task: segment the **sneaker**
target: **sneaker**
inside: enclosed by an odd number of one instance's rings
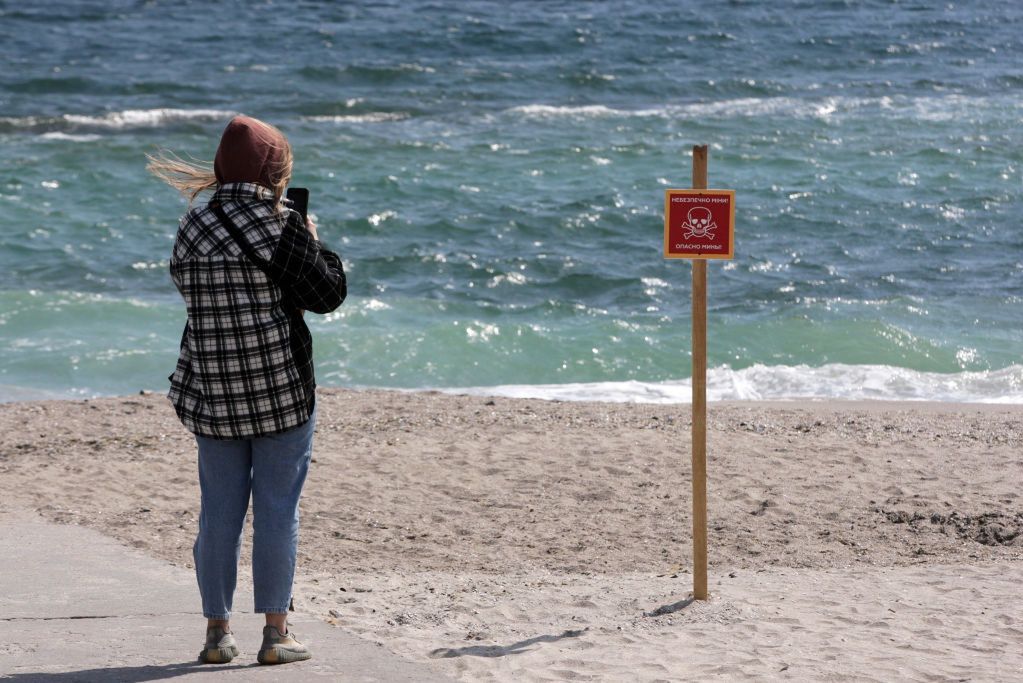
[[[222,626],[216,626],[207,629],[205,647],[200,653],[198,658],[201,663],[229,663],[238,653],[238,649],[232,632],[226,632]]]
[[[310,659],[311,655],[307,647],[297,640],[293,632],[289,629],[286,634],[281,635],[277,628],[267,624],[263,630],[263,642],[256,658],[260,664],[279,664],[295,662]]]

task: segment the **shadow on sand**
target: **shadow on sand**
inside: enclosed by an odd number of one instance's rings
[[[578,637],[584,633],[585,629],[578,630],[567,630],[557,635],[542,635],[516,642],[509,645],[479,645],[460,648],[438,648],[429,653],[430,658],[449,658],[465,656],[488,657],[498,657],[523,653],[533,644],[548,642],[556,642],[563,639]]]
[[[94,682],[143,683],[149,681],[156,681],[203,672],[218,672],[236,669],[261,668],[259,664],[211,665],[193,662],[127,667],[98,668],[61,672],[35,673],[14,673],[1,676],[2,680],[20,683],[49,683]]]
[[[682,600],[667,605],[663,605],[649,612],[644,612],[642,616],[649,617],[656,617],[675,613],[681,611],[696,601],[694,597],[690,596]]]

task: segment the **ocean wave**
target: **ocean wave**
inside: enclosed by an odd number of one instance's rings
[[[301,120],[315,122],[346,123],[373,123],[404,120],[410,115],[399,112],[369,112],[362,114],[336,115],[325,115],[303,116]]]
[[[100,115],[66,114],[54,117],[31,116],[19,117],[0,117],[0,132],[9,131],[35,132],[46,135],[64,133],[81,129],[99,129],[116,130],[134,128],[152,128],[184,122],[226,120],[235,115],[235,112],[212,109],[187,109],[159,108],[157,109],[133,109],[111,112]]]
[[[297,70],[298,75],[315,81],[333,82],[340,82],[391,83],[413,74],[435,74],[437,70],[432,66],[411,62],[397,64],[391,63],[373,64],[307,65]]]
[[[807,399],[880,400],[919,400],[949,402],[1023,404],[1023,365],[1014,365],[1003,369],[977,372],[944,373],[926,372],[884,365],[862,365],[830,364],[819,367],[798,366],[769,366],[758,364],[738,371],[724,366],[708,370],[707,392],[709,400],[784,400]],[[628,381],[541,385],[504,385],[488,387],[442,388],[437,390],[447,393],[570,401],[596,401],[664,404],[687,403],[691,402],[691,380],[661,382]]]
[[[101,136],[94,134],[73,134],[56,131],[53,131],[42,134],[41,139],[79,142],[89,142],[101,139]]]
[[[513,114],[521,114],[528,117],[542,118],[567,116],[576,117],[630,116],[638,116],[643,115],[641,112],[615,109],[602,105],[571,105],[561,106],[538,104],[528,104],[514,107],[506,111]]]
[[[72,124],[83,126],[118,129],[123,128],[146,127],[158,127],[168,123],[198,120],[210,120],[227,119],[235,115],[235,112],[211,109],[186,110],[182,109],[161,108],[142,110],[128,110],[113,112],[99,116],[92,116],[65,114],[62,118]]]
[[[537,104],[524,105],[511,108],[507,112],[530,118],[680,118],[702,116],[755,116],[779,114],[795,115],[808,114],[828,115],[838,109],[832,98],[823,101],[805,100],[788,97],[769,98],[742,98],[709,102],[669,105],[630,110],[613,108],[603,105],[574,105],[560,106]]]
[[[819,98],[803,98],[787,96],[756,98],[751,97],[681,104],[674,104],[636,109],[619,109],[599,104],[562,106],[545,104],[520,105],[506,110],[507,114],[531,118],[645,118],[746,117],[777,116],[825,119],[862,111],[894,117],[906,117],[934,121],[950,120],[976,115],[978,111],[991,108],[1004,110],[1009,114],[1021,105],[1020,99],[1011,95],[979,97],[950,94],[945,96],[925,97],[891,96],[873,97],[836,96]]]

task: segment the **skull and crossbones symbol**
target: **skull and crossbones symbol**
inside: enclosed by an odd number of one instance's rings
[[[698,206],[691,208],[688,212],[688,220],[683,222],[682,228],[686,230],[683,238],[688,239],[693,237],[714,239],[714,231],[717,227],[713,219],[711,211],[707,208]]]

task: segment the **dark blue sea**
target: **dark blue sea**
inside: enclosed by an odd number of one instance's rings
[[[691,145],[710,145],[709,186],[736,190],[736,258],[709,264],[709,353],[711,398],[837,397],[1023,402],[1023,3],[748,1],[720,2],[307,2],[0,1],[0,400],[165,391],[186,315],[168,274],[168,257],[185,200],[144,172],[145,154],[164,148],[209,161],[228,118],[240,112],[277,124],[296,150],[294,184],[309,187],[323,242],[343,255],[351,296],[338,312],[310,319],[321,386],[462,389],[496,394],[640,401],[686,401],[690,371],[690,265],[661,258],[664,189],[690,186]]]

